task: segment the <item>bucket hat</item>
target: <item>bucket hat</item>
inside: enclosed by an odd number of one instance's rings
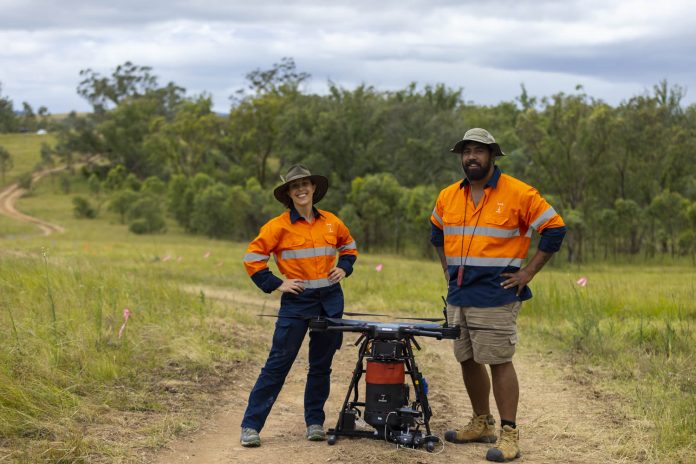
[[[313,197],[313,204],[317,203],[323,198],[327,191],[329,182],[327,178],[321,175],[311,174],[308,168],[297,163],[289,168],[285,176],[281,176],[282,184],[274,189],[274,197],[280,202],[289,207],[293,203],[288,194],[289,183],[297,179],[309,178],[316,187]]]
[[[496,156],[505,156],[500,147],[491,134],[487,130],[480,128],[472,128],[466,132],[462,140],[458,141],[450,150],[450,152],[457,153],[461,153],[466,142],[471,141],[482,143],[490,146],[492,153]]]

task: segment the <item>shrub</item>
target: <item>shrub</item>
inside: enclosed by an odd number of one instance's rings
[[[156,198],[149,196],[145,196],[138,199],[128,210],[127,215],[130,222],[129,229],[135,233],[143,234],[144,233],[154,233],[166,230],[166,225],[160,203]]]
[[[80,196],[73,197],[73,211],[76,218],[81,218],[92,219],[96,217],[96,210],[93,208],[88,199]]]
[[[24,173],[19,177],[18,182],[19,187],[26,190],[31,190],[33,183],[33,179],[31,173]]]

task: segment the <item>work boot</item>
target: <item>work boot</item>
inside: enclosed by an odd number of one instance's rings
[[[467,425],[462,430],[450,430],[445,432],[445,440],[449,442],[456,443],[482,442],[487,443],[495,443],[497,438],[495,430],[495,420],[491,414],[486,415],[474,415]]]
[[[260,446],[261,442],[260,437],[258,431],[252,428],[247,428],[243,427],[241,433],[240,442],[242,446],[247,447],[256,447]]]
[[[306,437],[309,441],[322,441],[326,439],[326,435],[322,425],[315,424],[307,426]]]
[[[500,432],[500,439],[495,447],[491,448],[487,451],[486,458],[488,461],[503,462],[509,461],[520,457],[519,444],[519,430],[506,425],[505,424]]]

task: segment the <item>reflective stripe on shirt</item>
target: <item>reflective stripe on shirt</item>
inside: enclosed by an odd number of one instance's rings
[[[352,250],[357,249],[357,247],[355,241],[351,241],[351,242],[345,245],[338,248],[338,251],[341,252],[347,250]]]
[[[462,226],[444,226],[444,235],[468,235],[485,236],[501,238],[508,238],[521,236],[520,235],[519,229],[502,229],[490,227]]]
[[[303,284],[306,289],[315,289],[327,287],[333,285],[327,278],[321,278],[323,279],[305,280],[304,279]]]
[[[517,267],[521,267],[523,260],[519,258],[499,258],[477,257],[453,257],[447,256],[446,259],[448,265],[458,266],[466,264],[467,265],[485,267],[506,267],[510,266]]]
[[[246,253],[244,257],[244,262],[266,261],[268,261],[270,257],[271,256],[261,254],[253,253]]]

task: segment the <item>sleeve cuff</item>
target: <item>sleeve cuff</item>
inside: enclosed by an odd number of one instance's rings
[[[444,247],[444,233],[442,229],[441,229],[431,222],[431,233],[430,242],[436,247]]]
[[[541,237],[539,243],[539,250],[546,252],[553,253],[559,251],[563,240],[566,233],[567,229],[566,227],[559,227],[555,228],[550,228],[544,229],[541,233]]]
[[[353,271],[353,265],[357,258],[355,255],[349,254],[341,255],[338,260],[336,266],[344,270],[347,277],[351,275]]]
[[[275,290],[282,284],[283,280],[274,275],[269,269],[264,269],[255,273],[251,277],[252,281],[263,291],[266,293],[270,293]]]

